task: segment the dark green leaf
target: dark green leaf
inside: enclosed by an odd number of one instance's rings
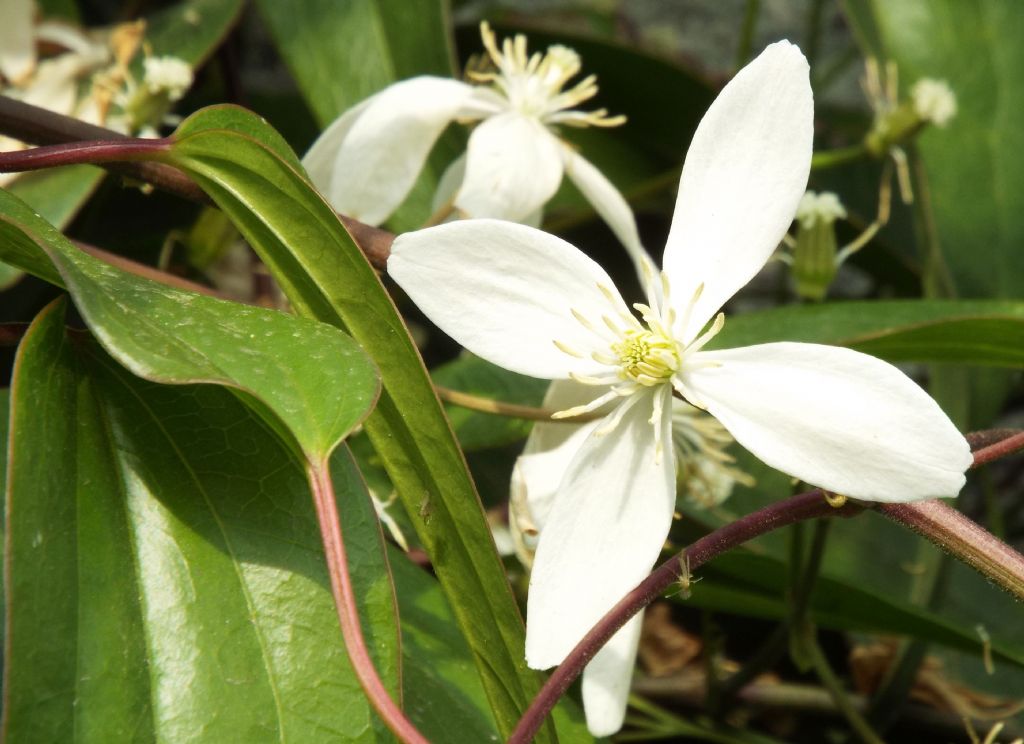
[[[814,621],[823,627],[839,630],[851,630],[908,636],[933,641],[953,648],[981,653],[982,642],[972,623],[954,621],[938,613],[930,612],[876,590],[824,573],[816,582],[811,600]],[[786,618],[791,611],[787,596],[790,572],[784,560],[771,555],[742,550],[720,556],[698,573],[698,581],[691,584],[691,597],[679,601],[698,606],[741,615],[778,619]],[[1024,638],[1015,645],[997,641],[992,650],[996,655],[1024,667]]]
[[[22,199],[46,220],[61,229],[67,225],[101,181],[103,172],[97,168],[81,165],[22,174],[7,186],[7,190]],[[24,271],[0,262],[0,289],[6,288],[22,277]]]
[[[0,217],[9,230],[18,230],[37,243],[59,269],[90,329],[116,358],[138,375],[154,381],[177,384],[203,382],[228,385],[266,406],[287,430],[282,436],[294,439],[310,461],[322,460],[366,415],[375,401],[378,384],[372,364],[352,340],[331,326],[263,309],[253,308],[175,289],[128,274],[78,250],[55,230],[8,194],[0,194]]]
[[[451,611],[436,581],[426,572],[411,563],[404,555],[395,550],[389,555],[398,599],[402,630],[403,684],[407,712],[427,738],[438,744],[445,742],[489,741],[497,739],[496,727],[468,645],[459,632]]]
[[[846,346],[892,361],[955,362],[1019,368],[1024,367],[1024,301],[985,301],[910,300],[898,301],[845,302],[787,307],[728,318],[722,332],[711,342],[717,349],[781,340],[820,343]]]
[[[164,9],[147,18],[146,40],[151,46],[154,55],[171,55],[183,59],[194,67],[199,67],[221,42],[239,17],[244,4],[241,0],[187,0]]]
[[[23,741],[388,741],[361,692],[342,645],[310,497],[300,466],[277,438],[227,391],[213,386],[158,386],[132,377],[83,336],[65,337],[60,304],[48,308],[32,327],[20,348],[12,393],[12,444],[8,495],[9,657],[5,682],[7,737]],[[351,467],[342,456],[333,463],[342,515],[355,528],[346,532],[366,630],[378,669],[393,685],[398,679],[392,596],[372,509]]]

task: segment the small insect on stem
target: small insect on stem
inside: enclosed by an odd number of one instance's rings
[[[679,583],[679,590],[678,594],[685,600],[691,598],[691,586],[699,581],[699,578],[693,578],[690,568],[689,554],[684,552],[679,559],[680,570]]]

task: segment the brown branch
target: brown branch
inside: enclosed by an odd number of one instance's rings
[[[692,571],[717,556],[754,538],[790,524],[816,518],[835,516],[848,517],[860,512],[863,508],[851,502],[839,508],[831,507],[820,490],[816,489],[767,506],[724,526],[701,538],[683,551],[667,560],[621,600],[592,628],[554,671],[531,703],[508,740],[508,744],[525,744],[532,739],[552,708],[597,652],[627,621],[682,578],[684,571]]]
[[[142,161],[126,162],[118,161],[141,155],[140,150],[133,151],[133,143],[149,143],[140,146],[145,150],[170,146],[174,142],[171,138],[160,140],[139,140],[128,138],[119,132],[90,124],[0,95],[0,132],[41,147],[32,150],[0,153],[0,172],[11,172],[78,163],[97,164],[110,171],[150,184],[161,190],[198,203],[212,205],[210,198],[182,172],[166,164]],[[376,269],[384,271],[394,237],[392,233],[339,214],[341,220],[357,245]]]

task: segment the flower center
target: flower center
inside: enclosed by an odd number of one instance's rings
[[[621,366],[620,376],[623,380],[635,382],[645,386],[653,386],[666,382],[677,371],[680,362],[675,341],[665,336],[647,329],[643,330],[628,329],[620,341],[612,344],[611,348]]]
[[[526,37],[522,35],[504,39],[500,48],[495,35],[487,23],[481,24],[481,37],[494,71],[472,70],[466,74],[477,82],[493,84],[507,100],[511,108],[525,115],[537,118],[547,124],[562,123],[573,126],[618,126],[626,120],[623,116],[610,117],[605,109],[588,112],[566,110],[593,97],[597,93],[596,76],[588,76],[571,88],[562,90],[566,83],[580,71],[580,59],[576,51],[560,45],[551,46],[545,55],[538,52],[528,55]]]

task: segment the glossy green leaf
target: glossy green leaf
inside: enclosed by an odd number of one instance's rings
[[[135,373],[153,381],[182,384],[204,382],[231,386],[273,411],[269,421],[288,440],[293,439],[311,462],[321,460],[366,416],[376,399],[378,383],[372,363],[351,339],[328,325],[264,309],[254,308],[175,289],[126,273],[80,251],[32,211],[7,194],[0,194],[0,216],[7,232],[17,230],[36,243],[60,271],[90,329],[113,356]]]
[[[102,180],[103,172],[99,169],[91,166],[79,165],[21,174],[6,187],[8,191],[18,196],[50,223],[62,229],[68,224]],[[25,274],[21,269],[0,262],[0,289],[4,289],[18,281]]]
[[[5,681],[7,737],[13,741],[361,741],[387,741],[348,664],[329,587],[313,508],[301,468],[287,448],[228,391],[212,386],[158,386],[130,375],[83,335],[66,336],[60,303],[50,306],[33,325],[20,347],[12,392],[12,441],[8,498],[9,654]],[[385,679],[397,680],[397,646],[389,638],[394,612],[378,531],[346,530],[370,648]],[[345,456],[333,462],[343,522],[375,524],[371,506]]]
[[[782,340],[843,345],[892,361],[955,362],[1019,368],[1024,367],[1024,301],[983,301],[909,300],[902,301],[841,302],[816,305],[792,306],[728,318],[722,331],[712,342],[713,347],[724,348]]]
[[[927,168],[931,201],[941,248],[959,294],[969,297],[1021,297],[1024,289],[1024,175],[1014,155],[1024,150],[1024,84],[1024,50],[1018,40],[1024,35],[1024,15],[1014,0],[904,0],[896,3],[879,0],[851,0],[845,4],[866,52],[897,62],[903,95],[922,76],[947,80],[957,97],[958,112],[945,129],[929,128],[919,139],[919,149]]]
[[[548,386],[548,381],[523,376],[496,366],[467,352],[457,359],[431,370],[431,375],[437,384],[459,391],[502,402],[531,406],[540,406]],[[521,440],[529,433],[531,422],[516,418],[483,413],[455,405],[447,405],[446,409],[449,419],[463,449],[467,451],[506,445]]]
[[[392,83],[405,78],[426,74],[450,77],[455,74],[449,34],[448,3],[444,0],[294,0],[284,3],[273,0],[259,0],[257,4],[284,60],[291,70],[305,99],[322,129],[344,111]],[[434,190],[443,170],[457,155],[457,148],[443,138],[405,202],[388,223],[397,232],[417,228],[429,215]]]
[[[46,220],[57,227],[62,229],[68,224],[102,179],[104,172],[95,166],[77,165],[21,174],[6,188],[28,204]]]
[[[192,176],[233,220],[281,284],[297,312],[344,328],[372,355],[381,372],[383,390],[377,407],[364,426],[401,497],[471,647],[502,734],[507,734],[538,687],[538,676],[525,667],[522,623],[478,499],[461,454],[408,332],[377,276],[327,204],[313,190],[304,176],[263,143],[265,137],[202,127],[205,112],[199,112],[184,127],[194,133],[181,137],[164,159]],[[540,740],[550,740],[546,728]]]

